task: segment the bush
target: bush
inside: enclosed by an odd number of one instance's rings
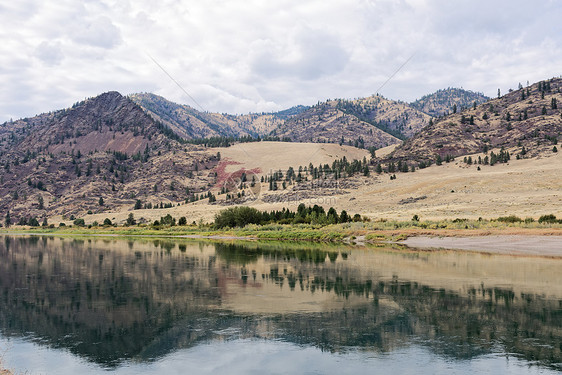
[[[111,226],[112,224],[111,220],[109,218],[105,218],[103,222],[103,225],[106,226]]]
[[[182,217],[184,216],[180,217],[179,222],[178,220],[178,225],[183,226],[187,225],[187,222],[186,217]]]
[[[558,221],[555,215],[551,214],[547,214],[549,215],[542,215],[538,220],[539,223],[557,223]]]
[[[497,221],[501,222],[510,223],[522,222],[524,221],[520,218],[514,215],[510,215],[510,216],[503,217],[499,217],[498,216]]]
[[[73,224],[77,226],[85,226],[85,222],[84,219],[80,218],[73,220]]]
[[[251,207],[241,206],[239,207],[232,207],[225,210],[220,211],[215,217],[215,227],[219,228],[232,227],[243,227],[248,224],[262,224],[262,214],[256,209]]]

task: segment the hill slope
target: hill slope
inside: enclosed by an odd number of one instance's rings
[[[417,135],[396,149],[390,156],[395,159],[420,160],[434,160],[438,155],[443,159],[447,154],[453,157],[484,152],[499,148],[517,148],[517,153],[526,157],[545,152],[551,152],[562,132],[562,120],[560,106],[562,102],[562,78],[553,78],[507,94],[500,98],[493,99],[486,103],[437,120],[433,124],[426,127]]]
[[[254,137],[267,135],[285,120],[306,109],[302,106],[295,107],[276,113],[271,113],[236,115],[202,112],[196,110],[186,105],[181,105],[170,101],[160,96],[148,93],[131,94],[129,97],[155,119],[162,122],[184,138],[188,139],[216,137],[220,136],[233,137],[250,136]]]
[[[399,139],[378,128],[373,125],[361,120],[354,115],[345,113],[339,109],[337,101],[328,101],[314,106],[294,117],[289,119],[273,131],[271,135],[281,138],[287,138],[297,142],[336,143],[361,147],[373,147],[378,148],[393,144],[400,143]]]
[[[449,89],[439,90],[434,93],[426,95],[410,104],[411,107],[434,117],[446,115],[454,112],[454,105],[459,112],[461,109],[471,107],[476,103],[477,105],[485,102],[491,99],[480,93],[479,93],[457,88],[447,88]]]
[[[116,92],[110,92],[74,105],[72,108],[0,125],[0,163],[3,167],[0,179],[0,211],[5,214],[9,210],[12,218],[24,216],[45,217],[56,213],[70,215],[88,211],[97,212],[118,208],[123,206],[132,207],[136,199],[157,202],[182,199],[187,196],[186,187],[193,191],[202,191],[212,180],[207,173],[197,171],[217,165],[217,158],[194,146],[181,144],[177,135],[145,114],[143,110],[129,99]]]
[[[337,108],[346,114],[350,114],[355,116],[359,119],[372,125],[399,138],[410,138],[422,128],[428,124],[431,117],[426,114],[421,112],[407,104],[402,102],[387,99],[377,95],[354,100],[338,100]]]

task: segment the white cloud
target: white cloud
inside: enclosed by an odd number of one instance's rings
[[[34,56],[36,57],[48,65],[57,65],[61,62],[65,55],[62,52],[61,47],[59,42],[55,42],[51,43],[46,41],[41,42],[35,50]]]
[[[301,1],[217,0],[200,2],[128,0],[49,0],[39,3],[32,0],[22,0],[2,6],[0,16],[0,79],[0,121],[68,106],[78,100],[109,90],[117,90],[125,94],[140,91],[152,91],[176,101],[196,106],[147,56],[152,55],[206,110],[237,113],[273,110],[338,97],[350,98],[370,95],[414,53],[414,57],[380,92],[387,97],[409,101],[438,89],[453,86],[480,91],[493,96],[499,87],[504,91],[520,82],[535,81],[560,74],[562,27],[559,21],[562,11],[562,5],[554,1],[482,1],[411,0]]]

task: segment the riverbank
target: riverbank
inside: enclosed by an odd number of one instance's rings
[[[433,242],[429,240],[442,237],[451,238],[460,238],[479,237],[488,238],[490,243],[497,242],[491,239],[497,237],[513,236],[518,238],[529,237],[562,236],[562,224],[516,223],[508,223],[493,221],[476,221],[400,222],[359,222],[330,225],[290,224],[248,225],[242,228],[230,228],[218,230],[209,225],[195,226],[196,225],[159,227],[144,225],[124,227],[112,226],[104,226],[86,227],[82,226],[44,227],[26,227],[16,226],[0,231],[5,234],[92,235],[109,236],[139,236],[226,240],[269,240],[355,243],[356,244],[393,242],[413,246],[416,240],[423,247],[446,247],[449,243],[453,246],[460,246],[461,240]]]

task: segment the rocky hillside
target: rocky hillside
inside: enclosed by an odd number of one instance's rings
[[[411,107],[417,110],[425,113],[431,116],[436,117],[447,115],[456,111],[460,111],[465,108],[472,107],[476,102],[476,105],[486,102],[491,98],[485,96],[484,94],[457,88],[449,88],[447,89],[439,90],[434,93],[426,95],[410,104]]]
[[[384,131],[401,139],[411,137],[430,122],[430,116],[415,109],[405,103],[386,99],[381,96],[375,95],[370,97],[353,100],[337,100],[337,108],[344,113],[355,116],[362,121],[366,122]]]
[[[104,211],[124,206],[132,208],[137,199],[153,203],[179,201],[194,192],[203,191],[213,179],[205,170],[217,164],[217,157],[209,154],[195,146],[182,144],[181,139],[167,127],[153,120],[135,103],[116,92],[109,92],[77,104],[70,108],[0,125],[0,212],[4,217],[9,210],[13,221],[24,216],[39,218],[56,214],[73,215]]]
[[[562,114],[561,110],[562,96],[562,79],[554,78],[525,87],[479,105],[475,108],[471,107],[440,119],[425,128],[413,138],[407,141],[391,154],[391,158],[414,160],[435,160],[438,156],[442,159],[447,156],[458,156],[483,152],[494,149],[505,148],[516,148],[516,152],[521,158],[558,150],[556,145],[562,134]]]
[[[187,139],[217,137],[217,136],[230,137],[250,136],[254,137],[267,135],[275,128],[281,124],[287,119],[305,110],[307,107],[299,106],[276,113],[270,113],[237,115],[203,112],[194,109],[186,105],[181,105],[170,101],[160,96],[149,93],[131,94],[131,99],[145,110],[150,116],[166,125],[182,137]]]
[[[361,120],[356,116],[345,112],[339,108],[340,101],[328,101],[316,105],[294,117],[289,119],[270,134],[280,138],[287,138],[297,142],[336,143],[354,146],[364,148],[372,147],[379,148],[394,144],[400,143],[400,139],[384,131],[370,123]]]

